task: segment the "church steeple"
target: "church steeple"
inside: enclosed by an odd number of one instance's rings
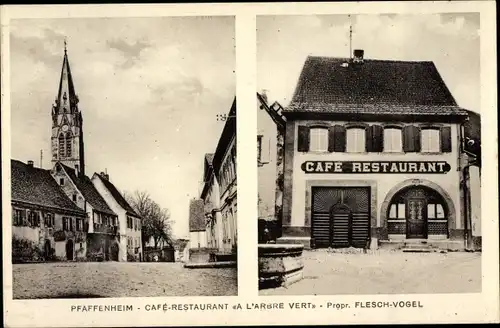
[[[69,62],[68,58],[66,41],[64,41],[64,54],[57,96],[52,107],[52,136],[51,140],[52,146],[52,163],[59,161],[83,174],[85,169],[84,163],[83,126],[83,121],[81,113],[78,108],[79,100],[75,90]]]

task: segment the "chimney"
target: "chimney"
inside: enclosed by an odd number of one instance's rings
[[[356,63],[363,63],[364,59],[364,50],[360,49],[355,49],[353,52],[353,62]]]
[[[34,161],[30,160],[28,160],[27,163],[28,167],[32,168],[33,166],[34,168]]]
[[[268,104],[268,100],[267,91],[269,90],[263,89],[262,88],[261,95],[266,104]]]
[[[109,174],[105,173],[106,172],[101,172],[100,175],[105,179],[109,181]]]

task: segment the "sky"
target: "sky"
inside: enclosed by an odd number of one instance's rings
[[[156,202],[168,209],[174,222],[173,229],[176,238],[189,237],[188,224],[189,199],[198,196],[202,179],[204,154],[214,152],[224,123],[216,120],[216,115],[228,113],[235,96],[235,51],[234,16],[215,17],[102,18],[62,19],[37,20],[25,19],[12,21],[10,39],[11,59],[11,128],[12,158],[23,161],[34,160],[36,166],[40,165],[40,150],[44,151],[42,168],[50,169],[51,106],[57,95],[66,38],[70,65],[84,125],[86,175],[107,170],[111,180],[122,192],[147,191]]]
[[[351,15],[285,16],[258,16],[257,21],[257,84],[259,91],[266,90],[270,101],[276,100],[285,106],[289,104],[307,55],[349,58],[349,27],[352,22],[352,49],[364,49],[366,59],[400,60],[407,61],[433,61],[459,106],[480,113],[480,58],[479,13],[459,13],[453,14],[386,15]]]

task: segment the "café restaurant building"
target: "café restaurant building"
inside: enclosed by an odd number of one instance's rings
[[[468,118],[466,111],[459,107],[432,62],[411,62],[364,59],[364,51],[355,49],[353,59],[308,56],[299,78],[291,103],[283,112],[286,118],[284,149],[284,177],[282,229],[278,243],[303,243],[306,247],[319,248],[333,247],[338,248],[350,247],[375,248],[381,246],[398,248],[412,242],[450,249],[463,249],[466,225],[463,205],[462,170],[464,163],[462,148],[462,125]]]

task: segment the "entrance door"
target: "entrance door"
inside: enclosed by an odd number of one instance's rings
[[[343,204],[339,204],[332,207],[330,214],[330,225],[331,229],[330,234],[330,243],[331,247],[335,248],[344,247],[349,247],[350,243],[352,239],[351,234],[352,234],[351,225],[351,209],[347,205]]]
[[[323,248],[332,247],[336,248],[349,247],[366,247],[369,241],[370,233],[370,189],[366,187],[312,187],[312,194],[311,223],[311,245],[315,248]]]
[[[51,253],[51,245],[49,240],[47,240],[45,241],[44,250],[44,256],[46,261],[49,260]]]
[[[407,214],[407,238],[427,238],[427,225],[426,200],[423,198],[407,198]]]
[[[72,261],[73,259],[74,248],[74,244],[72,240],[68,240],[66,246],[66,258],[68,261]]]

